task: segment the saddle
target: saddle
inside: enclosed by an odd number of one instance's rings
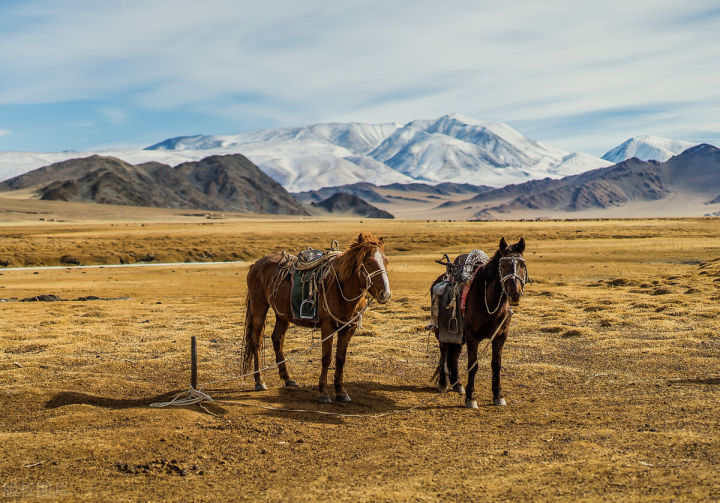
[[[319,301],[319,284],[326,275],[330,262],[341,253],[338,248],[337,241],[332,241],[330,250],[325,251],[317,249],[308,248],[299,253],[296,260],[289,270],[291,281],[291,305],[292,315],[294,319],[310,321],[318,321]]]
[[[489,261],[489,257],[481,250],[473,250],[467,256],[463,264],[455,264],[450,261],[448,255],[444,254],[444,261],[440,260],[435,261],[446,266],[446,273],[444,278],[433,287],[433,303],[437,303],[437,317],[438,337],[440,342],[447,343],[461,344],[463,340],[462,328],[466,302],[472,280],[480,267]]]

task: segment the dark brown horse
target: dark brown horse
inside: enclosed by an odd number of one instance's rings
[[[474,383],[477,370],[478,346],[483,339],[492,339],[492,388],[494,405],[507,405],[500,384],[500,377],[502,350],[506,340],[512,316],[511,306],[516,306],[522,297],[527,275],[527,269],[522,255],[525,249],[525,241],[522,237],[517,243],[509,245],[503,237],[499,244],[499,248],[488,262],[479,268],[471,281],[466,301],[466,309],[463,319],[463,342],[467,344],[468,360],[468,381],[465,389],[461,386],[458,371],[458,359],[462,349],[462,344],[440,343],[440,361],[434,376],[438,378],[438,389],[444,393],[449,381],[453,386],[453,390],[466,395],[466,408],[477,408],[475,397]],[[453,264],[463,267],[467,253],[456,257]],[[433,286],[444,278],[440,276],[435,282]],[[436,327],[435,334],[439,338],[439,332]]]
[[[326,272],[320,280],[319,291],[318,321],[293,319],[291,304],[291,282],[289,274],[283,277],[287,257],[280,254],[267,255],[257,261],[250,267],[247,277],[248,289],[243,362],[246,373],[254,359],[255,390],[267,389],[260,374],[259,361],[259,349],[268,309],[272,306],[277,320],[271,336],[280,377],[286,386],[298,386],[289,375],[283,352],[284,337],[290,323],[307,327],[320,327],[322,343],[322,367],[319,380],[318,401],[325,403],[331,402],[327,387],[327,375],[331,360],[333,333],[337,331],[337,340],[334,385],[336,402],[351,402],[343,384],[343,372],[348,344],[357,327],[357,320],[342,328],[366,308],[365,294],[368,293],[380,303],[388,302],[391,296],[383,238],[376,239],[370,234],[361,233],[343,253],[332,259]]]

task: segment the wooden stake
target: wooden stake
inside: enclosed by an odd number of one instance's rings
[[[193,389],[197,389],[197,342],[195,336],[191,336],[191,386]]]

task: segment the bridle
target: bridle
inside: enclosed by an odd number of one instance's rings
[[[513,253],[499,258],[498,269],[498,275],[500,279],[501,288],[502,292],[495,309],[491,311],[487,302],[487,288],[485,283],[484,294],[485,307],[489,315],[495,314],[498,310],[503,302],[503,297],[508,297],[505,284],[508,279],[514,279],[520,281],[521,285],[520,293],[521,297],[524,293],[524,287],[528,280],[527,268],[524,259],[521,254]],[[512,272],[504,275],[502,275],[501,268],[503,261],[511,261],[512,265]],[[524,269],[524,275],[520,276],[518,273],[518,266],[521,265]]]
[[[522,286],[521,291],[521,296],[524,292],[524,287],[528,279],[527,269],[524,258],[519,254],[510,254],[512,255],[502,256],[499,260],[499,266],[504,261],[511,261],[513,268],[512,272],[503,276],[500,273],[500,266],[498,270],[503,290],[505,294],[505,284],[506,280],[511,278],[519,280]],[[518,275],[518,264],[523,266],[525,274],[522,276]]]
[[[363,262],[358,273],[362,279],[364,274],[365,284],[365,288],[355,297],[351,299],[347,298],[344,293],[342,284],[332,263],[330,267],[333,271],[341,296],[346,302],[353,302],[358,300],[369,292],[373,285],[372,279],[378,275],[385,274],[388,280],[389,285],[389,277],[387,271],[384,267],[370,273]],[[375,249],[381,253],[383,259],[386,258],[384,253],[377,248]]]

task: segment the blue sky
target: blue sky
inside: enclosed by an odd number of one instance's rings
[[[60,151],[118,147],[144,147],[168,137],[195,134],[231,134],[256,129],[334,121],[404,122],[456,112],[477,119],[503,121],[534,139],[569,150],[600,155],[632,135],[647,134],[720,144],[720,9],[705,1],[629,1],[581,2],[549,0],[544,2],[424,1],[204,1],[125,1],[121,2],[0,0],[0,150]]]

